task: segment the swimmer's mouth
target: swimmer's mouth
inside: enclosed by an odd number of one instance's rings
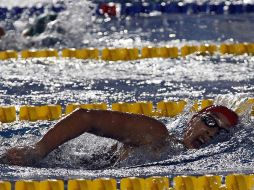
[[[198,149],[199,148],[203,145],[207,143],[201,138],[198,138],[192,142],[194,148]]]

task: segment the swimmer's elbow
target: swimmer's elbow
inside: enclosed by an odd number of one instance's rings
[[[77,108],[79,109],[76,109],[70,114],[73,115],[81,116],[89,111],[89,110],[82,108]]]
[[[89,110],[81,108],[79,108],[77,109],[70,114],[69,116],[73,118],[74,122],[78,122],[78,121],[84,124],[86,123],[90,123],[91,121],[91,115],[89,114]]]
[[[168,139],[169,135],[169,133],[166,127],[163,123],[159,123],[156,127],[155,125],[155,129],[153,134],[155,138],[156,141],[159,142],[163,143],[164,142]]]

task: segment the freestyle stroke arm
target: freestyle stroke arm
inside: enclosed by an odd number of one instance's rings
[[[78,109],[62,119],[54,126],[36,143],[30,148],[25,147],[23,148],[14,148],[7,151],[5,157],[11,164],[20,165],[28,165],[28,162],[33,162],[44,157],[56,148],[69,140],[79,136],[86,132],[96,135],[117,140],[125,145],[132,146],[150,145],[153,146],[161,146],[168,136],[168,132],[164,124],[157,120],[143,115],[131,114],[105,110],[94,110]],[[31,156],[28,160],[24,162],[24,156]]]

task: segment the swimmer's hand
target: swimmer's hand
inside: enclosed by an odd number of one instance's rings
[[[33,166],[38,161],[42,158],[41,157],[38,151],[35,147],[31,146],[25,146],[23,147],[15,147],[8,150],[0,157],[0,163],[5,164],[13,165],[26,166]]]

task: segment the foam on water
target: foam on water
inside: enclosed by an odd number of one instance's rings
[[[54,58],[45,59],[13,60],[1,61],[0,68],[0,103],[4,105],[53,104],[104,102],[110,105],[114,102],[127,101],[151,101],[156,102],[169,99],[173,100],[184,99],[189,100],[211,98],[218,104],[234,108],[243,103],[246,97],[253,97],[254,72],[254,58],[246,55],[236,57],[216,55],[207,57],[192,55],[186,58],[172,59],[146,59],[122,62],[111,62]],[[150,155],[145,146],[135,151],[129,157],[112,168],[104,168],[109,163],[96,159],[105,155],[116,142],[110,139],[101,138],[88,134],[84,134],[63,145],[50,154],[35,167],[24,167],[0,165],[1,173],[1,179],[33,179],[84,177],[93,178],[103,176],[123,177],[128,176],[163,175],[215,173],[244,172],[253,172],[254,161],[253,156],[254,135],[252,127],[254,123],[247,111],[241,113],[241,121],[234,132],[217,138],[207,146],[199,150],[186,150],[178,144],[169,145],[160,156]],[[100,48],[108,46],[117,47],[140,47],[153,44],[163,45],[168,44],[179,47],[186,43],[193,44],[198,44],[206,42],[217,43],[221,41],[231,42],[236,41],[253,41],[253,15],[231,16],[226,15],[216,16],[174,16],[164,15],[160,17],[141,17],[118,19],[107,19],[94,17],[91,10],[95,9],[90,1],[67,1],[67,10],[59,15],[57,20],[50,24],[44,33],[36,37],[24,38],[20,32],[30,21],[24,16],[13,24],[16,30],[10,30],[0,43],[0,49],[14,48],[14,49],[54,47],[54,48],[91,46]],[[31,144],[40,139],[55,122],[22,122],[18,121],[10,124],[1,124],[0,139],[0,151],[3,152],[11,146]],[[181,138],[187,122],[191,115],[187,108],[183,114],[175,118],[159,118],[168,128],[170,132]],[[58,28],[65,28],[66,32],[62,33]]]

